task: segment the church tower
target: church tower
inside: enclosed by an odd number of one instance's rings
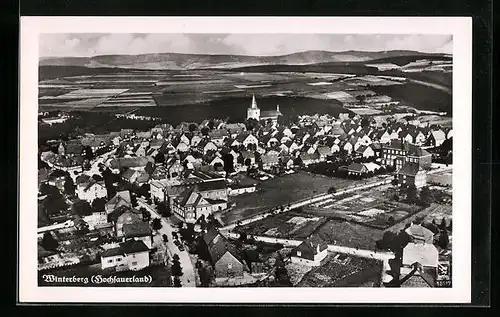
[[[247,119],[248,119],[252,118],[257,120],[258,122],[260,119],[260,110],[257,106],[255,95],[252,96],[252,101],[251,108],[250,106],[247,110]]]

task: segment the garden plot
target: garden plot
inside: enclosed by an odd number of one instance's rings
[[[369,209],[358,213],[356,214],[359,215],[367,217],[373,217],[387,212],[387,210],[380,209],[374,208]]]
[[[280,238],[291,237],[296,234],[300,236],[308,236],[307,233],[315,229],[316,225],[322,219],[318,217],[307,217],[295,216],[278,226],[270,229],[263,233],[266,236],[278,237]],[[313,226],[309,226],[310,223]]]

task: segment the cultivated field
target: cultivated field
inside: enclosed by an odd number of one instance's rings
[[[382,238],[383,231],[347,221],[343,220],[334,220],[332,219],[323,225],[317,232],[320,237],[328,244],[332,244],[363,249],[375,250],[376,246],[376,241]]]
[[[327,192],[329,188],[333,186],[338,189],[347,187],[353,185],[353,181],[329,177],[300,171],[296,173],[274,178],[260,183],[259,190],[253,193],[230,197],[230,203],[236,203],[233,208],[221,216],[224,223],[231,223],[263,212],[280,205],[286,205],[295,201]],[[358,181],[363,183],[365,181]]]
[[[266,236],[279,238],[298,239],[305,239],[311,235],[325,220],[325,218],[309,216],[294,212],[290,212],[265,218],[265,219],[249,224],[243,227],[243,229],[247,234],[261,236]]]

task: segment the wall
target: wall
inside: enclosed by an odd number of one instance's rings
[[[121,264],[125,264],[126,262],[123,255],[115,255],[117,256],[107,257],[101,257],[101,268],[104,269],[117,266],[117,265]]]
[[[243,264],[236,259],[230,252],[226,252],[219,260],[215,265],[215,274],[217,278],[224,277],[232,277],[230,276],[239,277],[243,277]],[[232,268],[228,268],[228,264],[232,264]]]
[[[144,251],[146,252],[142,252],[134,254],[127,255],[126,261],[125,261],[130,270],[139,270],[149,266],[149,251]],[[136,262],[135,264],[134,266],[134,262]]]

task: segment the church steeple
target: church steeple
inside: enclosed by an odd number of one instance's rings
[[[254,93],[252,97],[252,101],[251,108],[253,109],[257,109],[257,105]]]
[[[276,110],[278,113],[279,111],[280,113],[279,104],[277,104]]]

